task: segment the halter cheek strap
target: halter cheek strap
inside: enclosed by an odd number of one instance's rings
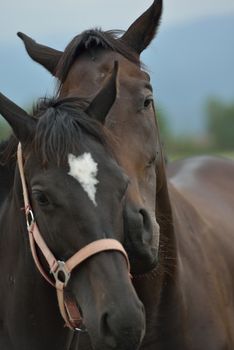
[[[26,220],[29,237],[30,246],[33,258],[36,265],[41,274],[52,286],[56,288],[58,303],[61,315],[65,321],[65,325],[74,330],[83,330],[84,327],[80,313],[76,303],[72,298],[64,295],[64,291],[70,278],[73,269],[75,268],[92,256],[104,251],[116,251],[122,254],[126,261],[130,276],[130,266],[127,254],[120,242],[114,239],[103,239],[95,241],[89,244],[81,249],[65,262],[57,260],[45,242],[40,232],[34,217],[30,204],[24,172],[23,165],[23,160],[21,144],[19,142],[17,154],[18,164],[22,186],[25,209]],[[36,246],[38,246],[49,266],[51,274],[54,276],[54,281],[45,271],[38,258]]]

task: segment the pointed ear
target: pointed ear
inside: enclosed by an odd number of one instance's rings
[[[115,101],[117,93],[117,81],[118,67],[118,63],[116,60],[110,77],[108,77],[104,85],[90,104],[86,111],[87,114],[91,117],[95,119],[104,124],[107,115],[112,106]]]
[[[24,144],[31,140],[35,132],[36,123],[36,119],[28,115],[24,110],[19,107],[14,103],[7,98],[2,94],[0,92],[0,113],[10,125],[12,128],[15,135],[22,144]]]
[[[62,51],[59,51],[40,44],[39,44],[31,38],[23,33],[19,32],[16,34],[21,38],[24,43],[26,50],[31,58],[43,66],[54,76],[56,75],[56,68],[59,61],[63,53]]]
[[[138,54],[140,55],[143,50],[148,46],[156,34],[157,30],[159,26],[162,12],[163,4],[163,0],[154,0],[154,2],[148,10],[146,11],[133,23],[122,37],[121,39],[129,46]]]

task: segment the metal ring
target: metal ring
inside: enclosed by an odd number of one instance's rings
[[[30,228],[35,221],[34,215],[32,210],[31,209],[27,211],[26,214],[26,218],[27,228],[30,229]]]
[[[64,261],[59,261],[58,259],[57,263],[58,265],[56,270],[51,272],[53,275],[56,281],[58,281],[64,283],[64,286],[66,286],[70,278],[70,273],[71,272],[67,271],[66,265]],[[61,271],[64,275],[64,280],[62,280],[59,278],[59,274]]]

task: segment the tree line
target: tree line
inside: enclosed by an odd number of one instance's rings
[[[162,139],[168,154],[177,155],[177,154],[187,156],[195,154],[214,153],[219,153],[232,152],[234,157],[234,100],[231,102],[225,102],[217,98],[209,98],[204,105],[205,118],[204,125],[204,131],[202,135],[176,136],[173,133],[170,127],[167,116],[159,110],[158,117]]]

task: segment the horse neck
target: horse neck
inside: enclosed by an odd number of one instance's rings
[[[10,191],[11,187],[12,187],[12,183],[9,183],[9,172],[7,168],[2,166],[0,166],[0,209]]]
[[[145,283],[145,288],[149,288],[148,292],[151,296],[151,306],[148,300],[151,322],[155,326],[151,327],[152,334],[156,334],[157,340],[157,344],[167,344],[167,348],[175,348],[181,349],[188,348],[186,343],[187,339],[184,335],[186,324],[186,302],[190,302],[185,297],[187,274],[186,266],[182,264],[184,253],[185,255],[190,244],[188,230],[193,222],[193,231],[201,231],[205,225],[202,218],[194,207],[173,184],[169,183],[165,177],[165,181],[157,197],[157,215],[160,222],[161,233],[161,254],[160,279]],[[157,298],[153,297],[157,294]]]
[[[25,234],[19,234],[18,232],[22,231],[22,224],[21,211],[22,203],[20,198],[22,192],[16,165],[16,157],[15,157],[17,146],[15,138],[11,137],[6,141],[2,142],[0,145],[0,229],[1,241],[0,250],[2,250],[4,254],[10,248],[17,258],[20,250],[16,247],[21,247],[21,245],[24,240],[20,240],[20,236],[25,237]]]
[[[14,251],[15,257],[22,252],[25,254],[25,250],[28,246],[27,233],[25,218],[23,210],[23,202],[22,189],[19,176],[17,167],[14,175],[10,180],[13,186],[9,187],[8,191],[5,195],[0,211],[0,225],[1,239],[2,243],[0,247],[4,246],[3,242]]]
[[[180,347],[183,340],[176,336],[175,328],[178,328],[178,334],[180,334],[179,330],[181,326],[181,315],[183,311],[181,296],[179,288],[179,270],[177,245],[176,236],[174,228],[174,214],[172,208],[173,204],[171,200],[170,192],[171,188],[168,188],[168,185],[165,171],[161,175],[161,186],[156,198],[156,217],[160,227],[160,249],[158,266],[152,271],[145,275],[133,280],[134,286],[145,307],[146,313],[146,328],[147,330],[145,340],[142,349],[151,349],[150,344],[159,344],[163,343],[165,337],[170,339],[173,334],[172,347]],[[164,162],[161,169],[165,170]]]

